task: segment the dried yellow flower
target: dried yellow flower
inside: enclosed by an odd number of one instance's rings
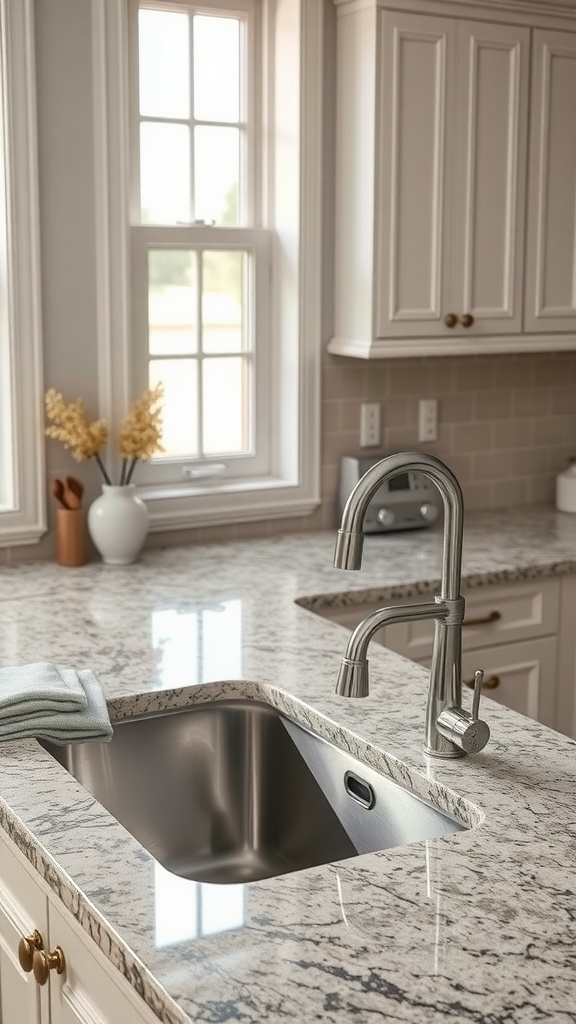
[[[61,442],[70,451],[75,460],[82,461],[95,457],[106,447],[109,433],[105,420],[89,421],[83,402],[80,398],[66,405],[61,394],[53,389],[46,391],[45,400],[46,414],[52,425],[45,429],[45,435]]]
[[[141,397],[135,401],[128,414],[120,425],[118,443],[119,452],[124,460],[149,460],[156,452],[165,450],[161,446],[162,427],[161,410],[159,404],[163,396],[163,387],[160,383],[155,388],[145,390]]]

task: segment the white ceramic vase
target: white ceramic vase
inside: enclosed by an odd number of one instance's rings
[[[114,565],[130,564],[136,560],[144,542],[148,531],[148,511],[146,505],[135,493],[135,484],[129,484],[122,486],[102,485],[102,493],[91,505],[88,511],[88,529],[93,542],[105,564]]]

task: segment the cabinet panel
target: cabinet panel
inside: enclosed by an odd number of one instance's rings
[[[453,305],[457,312],[472,314],[475,323],[464,330],[470,335],[521,331],[522,293],[523,217],[526,167],[529,30],[518,27],[461,21],[458,35],[459,70],[458,151],[456,157],[460,162],[454,229],[455,247]]]
[[[31,935],[34,929],[38,929],[46,942],[48,932],[46,898],[32,883],[27,871],[14,856],[6,841],[0,837],[0,1024],[40,1024],[49,1020],[47,992],[38,986],[32,974],[23,972],[18,960],[18,946],[22,937]]]
[[[534,32],[531,131],[526,307],[525,324],[527,330],[576,331],[576,120],[574,113],[576,90],[576,34],[538,30]]]
[[[447,276],[451,258],[449,208],[453,188],[451,154],[453,130],[455,22],[446,19],[384,12],[380,19],[381,61],[378,126],[380,172],[378,179],[376,281],[375,293],[377,298],[376,329],[379,336],[409,334],[428,335],[447,331],[442,319],[448,301]]]
[[[507,707],[553,728],[555,724],[556,638],[548,638],[466,652],[462,659],[463,682],[467,680],[473,683],[475,670],[483,668],[485,682],[497,685],[485,689],[484,694]],[[487,716],[486,706],[481,717]]]
[[[66,959],[66,972],[61,977],[52,972],[50,978],[50,998],[51,1024],[147,1024],[157,1024],[158,1019],[120,975],[107,961],[70,915],[51,898],[49,904],[50,928],[50,941],[53,949],[57,944],[63,949]]]
[[[463,704],[470,707],[471,697],[466,698],[466,690],[472,690],[475,671],[482,668],[484,672],[483,695],[509,708],[552,728],[555,726],[556,652],[556,638],[549,637],[538,640],[469,651],[462,655]],[[426,668],[430,668],[431,658],[418,661]],[[481,716],[489,721],[487,710],[481,705]]]

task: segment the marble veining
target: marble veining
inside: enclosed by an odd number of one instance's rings
[[[306,533],[257,541],[150,550],[134,566],[113,568],[95,564],[70,571],[45,562],[0,568],[0,665],[13,665],[42,660],[96,672],[106,691],[112,720],[235,696],[267,702],[472,826],[456,835],[372,854],[238,887],[203,887],[169,876],[127,831],[32,739],[0,744],[0,825],[77,920],[158,1017],[167,1024],[308,1021],[360,1024],[374,1020],[432,1024],[454,1020],[479,1024],[576,1023],[576,822],[573,811],[576,786],[576,743],[487,700],[483,709],[493,735],[481,755],[444,764],[429,760],[421,750],[428,673],[423,668],[373,644],[371,696],[361,701],[341,700],[332,691],[347,632],[309,610],[434,593],[440,572],[441,543],[437,529],[367,539],[362,573],[345,573],[332,569],[333,533]],[[546,507],[473,515],[464,524],[463,582],[468,587],[576,572],[576,520]],[[192,891],[195,899],[219,899],[220,927],[199,927],[184,910]]]

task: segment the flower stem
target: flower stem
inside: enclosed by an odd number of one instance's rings
[[[104,478],[106,484],[110,486],[111,485],[111,481],[106,470],[98,453],[95,454],[95,459],[99,467]]]
[[[122,462],[120,478],[120,486],[123,486],[125,482],[126,466],[126,459],[124,458],[123,457]]]
[[[138,459],[134,458],[131,463],[130,467],[124,481],[127,486],[130,482]]]

